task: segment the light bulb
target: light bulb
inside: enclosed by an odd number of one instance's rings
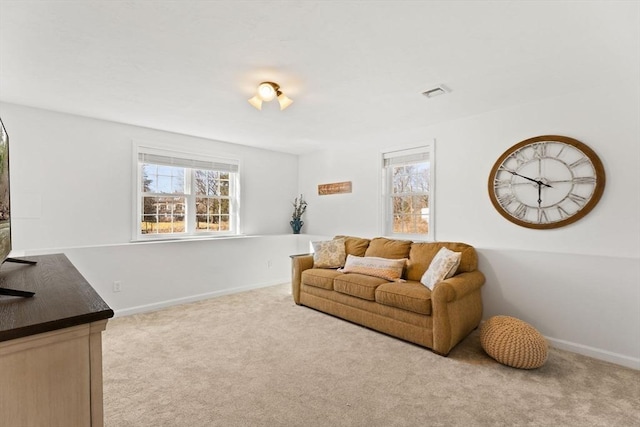
[[[258,89],[258,93],[260,97],[263,101],[270,101],[275,98],[276,94],[276,90],[271,83],[265,82],[259,85]]]

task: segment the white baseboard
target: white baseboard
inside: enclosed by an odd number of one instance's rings
[[[545,336],[545,337],[551,346],[556,348],[591,357],[600,360],[631,368],[636,370],[640,370],[640,359],[592,347]]]
[[[114,311],[114,317],[118,317],[154,311],[172,306],[213,298],[225,295],[231,294],[272,286],[289,282],[291,278],[282,278],[284,279],[232,288],[228,288],[221,290],[185,297],[162,301],[150,304],[132,307]]]

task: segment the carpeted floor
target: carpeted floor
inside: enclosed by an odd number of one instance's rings
[[[294,304],[285,284],[169,308],[155,312],[112,319],[103,336],[105,427],[136,426],[368,426],[640,426],[640,372],[560,350],[551,349],[547,363],[537,370],[519,370],[501,365],[489,358],[481,349],[477,330],[444,358],[422,348]]]

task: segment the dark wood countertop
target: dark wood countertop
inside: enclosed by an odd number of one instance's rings
[[[0,341],[4,341],[107,319],[113,317],[114,313],[68,259],[64,254],[49,255],[26,257],[25,259],[37,261],[36,265],[5,263],[0,267],[0,287],[36,292],[32,298],[25,298],[0,295]]]

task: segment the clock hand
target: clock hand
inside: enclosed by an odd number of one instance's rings
[[[541,198],[541,191],[542,187],[540,181],[538,184],[538,204],[540,209],[542,201]]]
[[[541,181],[537,180],[518,174],[517,172],[508,170],[508,172],[512,174],[513,175],[519,176],[523,178],[531,181],[534,182],[540,186],[542,185],[546,186],[550,188],[554,188],[552,186]]]

